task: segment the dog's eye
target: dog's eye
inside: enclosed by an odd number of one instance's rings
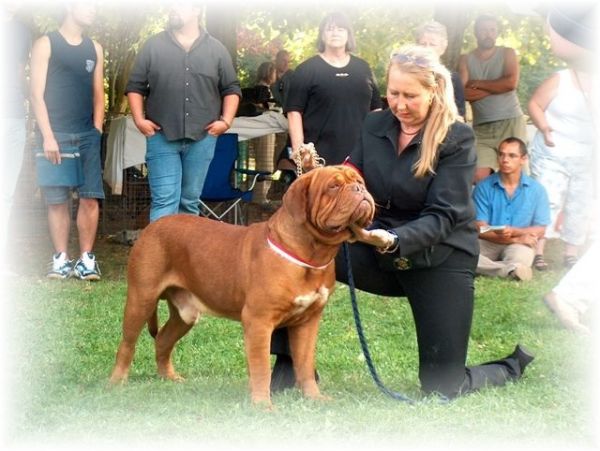
[[[343,178],[339,176],[336,176],[329,181],[328,188],[330,190],[335,191],[339,190],[342,186],[344,182]]]

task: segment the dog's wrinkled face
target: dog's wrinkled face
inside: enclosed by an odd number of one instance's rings
[[[349,229],[352,224],[364,228],[371,223],[375,211],[373,198],[367,191],[362,177],[352,168],[345,166],[328,166],[314,169],[301,177],[291,185],[283,200],[284,207],[288,209],[295,218],[308,224],[315,235],[325,241],[332,242],[341,242],[352,238],[353,234]]]

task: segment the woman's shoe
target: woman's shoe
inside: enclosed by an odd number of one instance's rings
[[[534,356],[531,352],[521,345],[517,344],[514,351],[509,357],[516,358],[519,363],[522,374],[527,366],[534,360]]]
[[[276,393],[281,392],[287,389],[294,388],[296,384],[296,379],[291,356],[284,354],[276,354],[276,360],[272,370],[270,387],[271,393]],[[315,379],[318,384],[320,381],[320,376],[315,368]]]
[[[287,389],[295,387],[296,379],[292,359],[290,356],[282,354],[277,354],[275,363],[272,371],[270,387],[271,393],[281,392]]]

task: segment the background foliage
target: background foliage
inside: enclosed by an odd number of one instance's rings
[[[411,1],[407,2],[378,1],[367,4],[354,0],[325,2],[309,1],[301,4],[297,2],[285,4],[270,2],[222,3],[222,8],[231,10],[231,20],[237,20],[237,69],[242,86],[254,85],[256,69],[261,62],[272,60],[279,49],[286,48],[292,55],[292,67],[316,53],[317,27],[322,17],[328,12],[338,9],[348,14],[354,26],[358,48],[356,54],[369,62],[384,94],[386,62],[391,50],[403,44],[413,42],[413,30],[420,24],[435,17],[444,17],[449,12],[455,16],[447,24],[452,35],[456,35],[460,45],[450,45],[451,52],[466,52],[476,47],[471,25],[479,13],[491,13],[499,17],[503,25],[503,32],[497,44],[515,48],[520,58],[521,76],[518,92],[521,104],[525,108],[534,89],[551,73],[562,65],[551,54],[542,19],[538,16],[513,13],[506,3],[477,6],[468,3],[450,4]],[[164,5],[138,2],[114,2],[98,7],[98,17],[90,34],[103,45],[105,51],[107,104],[109,115],[126,112],[127,105],[122,95],[130,68],[140,44],[148,37],[164,27],[166,12]],[[23,10],[24,17],[32,26],[36,35],[56,27],[56,18],[59,8],[51,3],[43,3],[39,8]],[[456,55],[446,55],[446,61],[456,61]]]
[[[254,71],[260,62],[273,59],[276,51],[283,47],[291,52],[293,65],[297,64],[316,53],[316,38],[319,21],[327,11],[286,10],[285,11],[257,10],[242,14],[243,20],[239,23],[238,42],[238,64],[240,80],[245,85],[252,85]],[[342,8],[350,17],[354,27],[358,48],[356,53],[370,64],[383,92],[385,88],[385,73],[388,56],[394,48],[414,41],[413,30],[422,23],[433,18],[437,10],[431,4],[414,2],[409,6],[405,3],[396,2],[389,4],[376,3],[366,7],[360,7],[352,3]],[[526,16],[512,13],[506,5],[475,7],[456,4],[456,8],[462,8],[469,19],[467,28],[462,29],[461,51],[465,53],[475,48],[476,42],[473,32],[473,21],[479,14],[490,13],[499,17],[502,24],[502,33],[496,44],[514,48],[519,56],[521,65],[521,75],[518,95],[524,108],[535,89],[548,75],[564,65],[551,54],[542,19],[537,16]]]

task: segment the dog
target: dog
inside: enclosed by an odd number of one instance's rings
[[[190,215],[175,215],[162,218],[147,227],[133,246],[128,262],[127,280],[128,285],[123,324],[123,337],[118,349],[110,381],[116,383],[125,382],[134,354],[136,342],[145,324],[154,339],[158,376],[177,381],[182,379],[172,366],[171,355],[177,341],[185,335],[203,315],[213,315],[242,321],[252,403],[270,405],[270,341],[272,332],[279,327],[287,327],[297,382],[305,397],[323,400],[315,379],[314,362],[319,322],[324,308],[335,287],[334,259],[341,244],[355,236],[349,227],[367,227],[373,219],[375,203],[365,187],[363,179],[354,169],[344,166],[330,166],[315,169],[299,177],[284,195],[282,205],[267,221],[245,226],[233,225]],[[157,309],[159,299],[167,299],[170,317],[159,331]]]

